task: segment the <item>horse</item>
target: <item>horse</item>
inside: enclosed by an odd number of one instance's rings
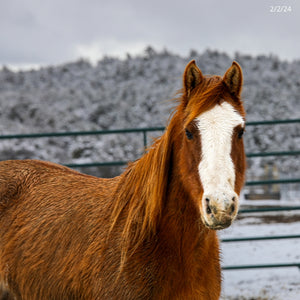
[[[13,160],[0,162],[0,286],[2,290],[2,299],[195,299],[219,299],[221,291],[221,272],[217,231],[231,225],[238,212],[239,196],[243,185],[246,166],[243,139],[245,124],[245,112],[241,98],[243,79],[241,67],[234,61],[223,76],[204,75],[193,60],[187,64],[183,74],[183,85],[177,100],[178,104],[174,110],[161,137],[156,139],[141,158],[129,164],[121,175],[108,179],[87,175],[57,164],[35,160]]]

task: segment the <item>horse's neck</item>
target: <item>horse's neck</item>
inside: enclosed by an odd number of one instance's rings
[[[185,187],[184,182],[184,178],[180,177],[177,168],[179,168],[178,164],[178,158],[174,157],[173,160],[172,167],[165,205],[161,218],[161,230],[166,232],[171,240],[173,239],[175,243],[182,243],[182,247],[187,244],[191,247],[195,246],[206,234],[207,230],[200,219],[200,211],[191,197],[190,192]]]

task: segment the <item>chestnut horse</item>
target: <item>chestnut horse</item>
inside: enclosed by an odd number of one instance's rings
[[[235,61],[223,76],[204,76],[192,60],[186,67],[183,77],[183,87],[180,101],[164,133],[140,159],[130,164],[121,176],[110,179],[102,179],[80,173],[59,165],[34,160],[4,161],[0,163],[0,285],[5,299],[212,299],[219,299],[221,287],[221,271],[219,259],[219,246],[216,230],[228,227],[237,215],[239,196],[244,180],[245,158],[242,136],[245,124],[245,112],[240,98],[242,85],[242,70]]]

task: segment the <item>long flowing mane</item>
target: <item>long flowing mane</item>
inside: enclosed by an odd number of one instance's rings
[[[176,126],[172,126],[176,118],[174,117],[165,133],[159,138],[154,143],[141,158],[131,163],[121,177],[118,189],[116,191],[116,201],[114,204],[114,209],[112,215],[112,222],[111,231],[120,219],[125,217],[124,228],[122,234],[122,257],[121,266],[125,261],[125,259],[128,254],[132,255],[145,239],[150,238],[155,232],[162,213],[163,207],[167,197],[169,176],[172,165],[172,135],[176,136],[179,132],[176,132]]]

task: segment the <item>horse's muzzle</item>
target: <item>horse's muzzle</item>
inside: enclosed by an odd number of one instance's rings
[[[204,195],[202,199],[202,209],[201,216],[202,214],[202,219],[206,227],[216,230],[224,229],[230,226],[235,218],[237,214],[238,208],[238,195],[234,192],[229,195],[222,193],[220,197],[213,197],[210,195]]]

